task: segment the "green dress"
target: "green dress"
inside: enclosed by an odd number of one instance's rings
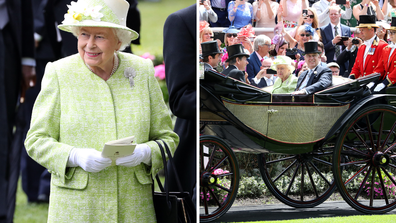
[[[88,69],[78,54],[47,64],[42,84],[42,89],[35,103],[32,115],[31,127],[27,135],[25,144],[28,154],[52,174],[48,222],[107,222],[156,222],[152,198],[152,177],[163,167],[161,155],[154,139],[163,139],[174,153],[179,140],[177,134],[173,132],[172,122],[157,81],[154,76],[153,65],[151,61],[131,54],[117,53],[121,63],[116,71],[106,82]],[[111,166],[97,173],[89,173],[79,167],[73,168],[66,167],[69,154],[72,148],[92,148],[101,151],[105,142],[135,135],[135,143],[145,143],[152,149],[152,166],[143,164],[133,167]],[[124,76],[124,69],[132,67],[136,72],[132,88],[129,79]]]
[[[282,82],[281,78],[278,77],[275,82],[273,87],[272,94],[279,94],[290,93],[294,92],[297,85],[297,80],[299,79],[292,74],[290,74],[288,78],[283,82]]]

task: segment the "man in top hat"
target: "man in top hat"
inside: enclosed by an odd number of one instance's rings
[[[248,63],[247,59],[249,56],[249,54],[245,53],[242,44],[234,44],[236,45],[229,46],[227,47],[228,57],[227,61],[225,61],[229,63],[229,67],[222,72],[223,74],[241,81],[249,83],[247,79],[247,74],[245,71],[246,67]]]
[[[395,83],[396,79],[396,55],[395,51],[396,45],[396,17],[392,17],[391,27],[386,30],[389,30],[389,35],[391,42],[388,46],[384,47],[378,64],[374,70],[374,73],[380,73],[381,75],[380,81],[374,89],[374,92],[379,92],[383,91],[386,87],[392,86]]]
[[[383,52],[383,48],[388,45],[384,40],[379,39],[376,35],[376,28],[380,27],[376,23],[375,19],[376,19],[374,15],[360,15],[359,18],[360,24],[355,28],[359,28],[364,43],[358,50],[357,56],[349,78],[353,79],[365,76],[373,73],[375,68],[379,61]],[[373,86],[366,85],[370,88]]]
[[[222,53],[219,48],[218,45],[217,41],[209,41],[207,42],[201,43],[202,55],[203,60],[204,64],[204,70],[214,70],[214,68],[216,68],[221,60],[221,55]]]
[[[321,60],[320,56],[321,52],[318,49],[318,43],[315,41],[310,41],[305,43],[304,42],[305,52],[305,62],[308,66],[308,70],[301,73],[298,79],[297,84],[296,91],[292,94],[301,95],[309,95],[322,90],[328,87],[332,84],[332,71],[327,67],[320,65]]]

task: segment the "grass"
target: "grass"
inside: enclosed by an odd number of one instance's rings
[[[281,222],[284,223],[336,223],[346,223],[344,222],[353,223],[374,223],[378,222],[385,223],[394,223],[396,215],[376,215],[372,216],[368,215],[363,215],[365,216],[358,216],[340,217],[322,218],[318,218],[302,219],[296,220],[274,221],[253,221],[256,223],[261,223],[259,222],[268,223],[272,223],[270,222],[277,223]],[[249,223],[247,222],[238,222],[241,223]]]
[[[187,7],[197,2],[194,0],[162,0],[158,2],[146,1],[139,1],[138,5],[139,11],[140,9],[142,23],[141,24],[141,39],[140,41],[141,45],[132,45],[132,49],[133,53],[137,55],[141,55],[146,52],[148,52],[153,55],[162,55],[163,43],[163,28],[166,18],[172,13],[178,10]]]

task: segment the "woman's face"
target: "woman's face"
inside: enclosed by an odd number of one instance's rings
[[[394,43],[396,43],[396,30],[389,30],[388,32],[390,40]]]
[[[280,55],[285,56],[286,56],[286,54],[287,44],[285,44],[281,46],[278,50],[277,55],[282,56]]]
[[[237,43],[237,34],[235,33],[236,34],[232,33],[228,33],[224,35],[226,35],[227,42],[227,46],[229,46],[233,45]]]
[[[308,32],[303,31],[303,32],[300,33],[300,41],[303,45],[306,41],[307,42],[312,39],[312,37],[310,33]]]
[[[290,71],[287,65],[277,65],[277,75],[280,79],[281,77],[282,82],[286,80],[290,75],[291,72]]]
[[[202,42],[206,42],[211,41],[212,34],[209,30],[205,30],[207,31],[204,31],[203,35],[203,39]]]
[[[304,18],[304,23],[307,24],[312,24],[313,22],[314,15],[310,10],[306,10],[308,11],[307,14],[309,14],[305,17]]]
[[[88,27],[84,27],[80,29],[80,33],[78,36],[78,50],[80,55],[84,62],[88,65],[93,69],[98,68],[103,69],[113,66],[113,60],[114,52],[120,48],[121,43],[115,35],[111,28]]]

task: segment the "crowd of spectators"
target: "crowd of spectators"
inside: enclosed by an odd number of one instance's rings
[[[362,76],[371,74],[379,63],[383,48],[392,46],[392,17],[396,17],[396,5],[394,0],[364,0],[357,4],[352,6],[350,1],[346,0],[343,5],[334,0],[319,0],[314,1],[300,0],[212,0],[208,4],[207,0],[202,2],[200,7],[208,10],[207,14],[215,10],[228,13],[217,14],[217,20],[226,25],[225,21],[229,21],[229,26],[222,26],[201,16],[200,32],[204,33],[215,27],[224,27],[222,31],[218,28],[209,38],[217,42],[221,53],[218,65],[211,67],[220,73],[227,70],[226,74],[235,68],[239,70],[237,79],[257,87],[262,88],[274,85],[278,79],[277,89],[285,80],[289,84],[294,82],[294,88],[288,85],[287,92],[310,94],[314,92],[296,88],[297,79],[289,78],[288,73],[298,79],[304,76],[304,83],[307,75],[312,79],[314,75],[307,74],[313,70],[317,71],[319,65],[328,74],[339,77],[330,82],[328,86]],[[241,55],[245,54],[247,64],[243,66],[229,69],[231,56],[228,50],[232,45],[237,45]],[[381,78],[370,86],[373,92],[379,82],[387,79],[386,86],[391,86],[393,73],[382,74]],[[243,58],[239,55],[234,60],[244,62]],[[272,93],[285,93],[285,89],[275,91]],[[390,59],[394,50],[389,52],[385,50]],[[351,71],[360,69],[359,75]],[[307,53],[306,45],[310,47]],[[357,21],[358,26],[352,25]],[[281,65],[273,65],[281,62]],[[315,46],[310,45],[315,42]]]

